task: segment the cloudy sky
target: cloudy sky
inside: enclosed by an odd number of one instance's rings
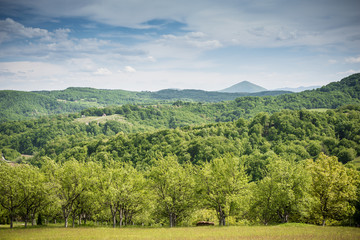
[[[360,71],[360,0],[268,0],[264,1],[244,0],[75,0],[0,0],[0,89],[28,90],[55,89],[64,89],[71,86],[102,88],[104,89],[147,90],[153,91],[168,88],[219,90],[244,80],[249,81],[269,89],[317,85],[323,85]]]

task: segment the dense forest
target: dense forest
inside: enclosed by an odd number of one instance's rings
[[[153,225],[184,226],[192,225],[199,221],[217,221],[219,225],[238,224],[270,224],[290,222],[300,222],[326,225],[360,225],[360,168],[358,163],[360,154],[360,74],[355,74],[336,83],[332,83],[319,89],[295,94],[259,97],[241,97],[232,101],[216,103],[197,103],[178,101],[169,104],[112,106],[103,108],[92,107],[76,113],[57,115],[19,121],[6,121],[0,124],[0,147],[3,160],[0,165],[0,223],[11,222],[16,219],[34,223],[62,221],[66,227],[71,220],[72,225],[110,223],[120,226],[136,224],[149,226]]]
[[[134,92],[122,90],[109,90],[86,88],[77,88],[71,87],[64,90],[56,91],[44,91],[26,92],[5,90],[0,92],[0,121],[27,119],[36,117],[62,113],[78,112],[79,110],[91,107],[102,107],[115,105],[134,104],[154,105],[155,104],[170,104],[176,101],[181,100],[191,102],[217,102],[231,100],[244,96],[273,96],[290,93],[286,91],[267,91],[255,93],[232,93],[210,92],[199,90],[176,90],[168,89],[155,92]]]

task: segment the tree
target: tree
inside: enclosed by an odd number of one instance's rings
[[[299,213],[304,204],[307,195],[307,191],[309,184],[309,177],[302,164],[283,160],[279,158],[277,159],[271,159],[270,163],[267,166],[267,173],[265,177],[256,184],[252,201],[251,211],[262,223],[266,225],[270,222],[279,220],[283,223],[288,222],[291,215],[295,213]]]
[[[58,167],[55,173],[55,176],[58,183],[58,189],[57,194],[59,199],[65,222],[65,227],[69,226],[68,225],[68,218],[73,209],[73,206],[75,202],[86,190],[89,186],[88,181],[89,176],[85,170],[84,164],[80,163],[75,160],[65,162],[61,167]]]
[[[36,214],[45,207],[49,202],[49,188],[46,182],[45,175],[36,168],[29,165],[22,165],[22,180],[26,194],[26,199],[21,209],[21,214],[24,218],[25,222],[25,226],[26,228],[31,216],[32,224],[33,226],[35,223]]]
[[[4,162],[0,162],[0,203],[7,213],[7,214],[10,219],[10,228],[13,228],[13,221],[17,211],[21,208],[28,197],[26,190],[26,186],[24,184],[22,180],[22,171],[23,165],[18,165],[12,166]]]
[[[205,205],[215,210],[216,210],[219,221],[219,225],[225,225],[226,217],[236,213],[240,209],[245,207],[245,196],[249,194],[248,176],[245,173],[244,166],[237,157],[227,156],[222,158],[213,159],[209,163],[205,163],[200,173],[198,183],[203,197],[205,201]]]
[[[103,203],[109,207],[112,216],[113,226],[115,229],[117,213],[119,215],[119,226],[130,223],[135,215],[141,212],[145,204],[147,196],[145,180],[142,173],[139,172],[129,164],[123,163],[113,163],[103,170],[104,173],[101,179],[101,193],[103,196]]]
[[[150,185],[154,192],[158,210],[162,216],[168,217],[170,227],[175,227],[177,223],[183,218],[186,217],[189,212],[193,210],[196,203],[195,189],[194,168],[189,162],[182,165],[179,164],[176,156],[168,156],[164,158],[162,157],[154,162],[154,164],[149,173]]]
[[[311,193],[313,200],[311,211],[312,218],[321,220],[323,226],[325,225],[327,220],[340,220],[354,213],[355,209],[350,202],[356,199],[356,193],[359,176],[353,169],[346,168],[340,163],[336,157],[329,157],[323,154],[320,154],[316,161],[309,160],[307,167],[309,170],[312,178]]]

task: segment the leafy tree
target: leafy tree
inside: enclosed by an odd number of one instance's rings
[[[24,178],[23,169],[27,167],[23,165],[18,165],[12,166],[8,164],[1,161],[0,164],[0,203],[10,219],[10,228],[13,228],[13,220],[17,213],[24,204],[28,197],[27,190],[28,186],[22,181],[23,176]]]
[[[178,222],[189,214],[193,210],[196,203],[195,190],[194,168],[191,164],[187,163],[180,165],[175,156],[168,156],[154,161],[154,164],[149,173],[150,186],[153,191],[158,212],[164,217],[168,217],[170,227],[175,227]]]
[[[42,210],[49,202],[49,189],[46,183],[44,174],[34,167],[27,165],[23,165],[22,179],[26,193],[26,199],[21,209],[20,214],[24,217],[25,223],[26,228],[31,216],[32,224],[34,226],[36,214]]]
[[[200,177],[198,182],[206,206],[215,210],[219,221],[219,225],[225,225],[226,217],[236,214],[240,209],[244,209],[246,196],[249,196],[249,190],[248,177],[245,173],[245,170],[243,165],[238,158],[230,156],[214,159],[204,165],[200,172]]]
[[[270,162],[267,166],[267,173],[265,177],[257,183],[254,192],[251,211],[262,223],[266,225],[271,222],[276,222],[280,220],[283,223],[288,222],[291,216],[302,211],[305,206],[306,198],[310,180],[309,176],[305,170],[303,165],[304,164],[286,161],[280,158],[270,159]]]
[[[83,164],[73,160],[65,162],[62,166],[58,166],[55,173],[55,178],[58,184],[58,189],[57,193],[59,200],[60,198],[60,203],[63,215],[65,222],[65,227],[69,226],[68,225],[68,218],[73,209],[74,204],[79,197],[82,196],[89,186],[89,176]]]
[[[307,165],[312,178],[311,193],[313,200],[311,211],[311,217],[316,220],[320,220],[323,226],[325,225],[327,220],[340,220],[354,213],[355,209],[350,203],[356,199],[356,189],[359,179],[359,174],[348,168],[346,168],[338,161],[336,157],[329,157],[321,153],[315,162],[310,160]]]
[[[142,174],[135,169],[129,164],[124,164],[120,163],[118,164],[112,163],[111,165],[104,169],[101,179],[101,192],[104,204],[109,207],[112,217],[113,225],[114,229],[116,225],[116,216],[119,214],[120,227],[125,224],[129,223],[133,218],[137,214],[142,210],[145,204],[147,196],[145,180]]]

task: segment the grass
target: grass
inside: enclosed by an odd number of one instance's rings
[[[96,121],[98,123],[105,123],[106,121],[113,120],[122,122],[127,123],[125,119],[121,115],[115,114],[114,115],[104,116],[91,116],[79,118],[75,119],[76,122],[85,123],[87,124],[93,121]]]
[[[241,226],[219,227],[194,227],[164,228],[115,228],[117,229],[99,227],[93,228],[86,227],[82,228],[62,228],[58,227],[30,228],[27,229],[21,228],[8,229],[0,228],[0,239],[7,239],[11,240],[24,239],[49,239],[53,240],[62,239],[67,240],[90,239],[102,239],[106,240],[115,239],[187,239],[220,239],[224,240],[235,239],[310,239],[324,239],[328,240],[333,239],[360,239],[360,229],[347,227],[325,227],[301,224],[283,224],[285,225],[267,226]]]

